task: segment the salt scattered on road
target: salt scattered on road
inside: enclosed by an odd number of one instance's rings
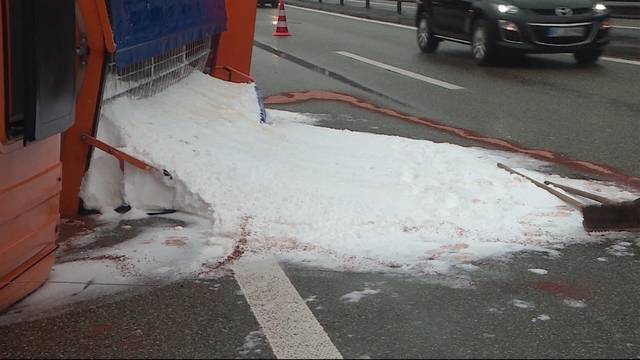
[[[244,343],[242,347],[240,348],[238,353],[242,356],[247,356],[251,354],[259,355],[263,352],[257,347],[264,345],[265,341],[264,340],[264,335],[262,331],[254,331],[245,337]]]
[[[306,303],[316,302],[317,300],[317,296],[313,295],[315,296],[311,296],[305,299],[304,300],[305,304]]]
[[[552,318],[549,315],[543,314],[533,319],[532,318],[532,322],[544,321],[548,321]]]
[[[572,299],[568,298],[563,300],[563,303],[567,306],[574,308],[585,308],[587,305],[584,301],[580,300]]]
[[[535,307],[535,305],[531,302],[529,302],[517,299],[515,299],[511,301],[511,304],[516,307],[523,309],[531,309]]]
[[[607,248],[607,251],[610,255],[618,257],[634,256],[634,252],[628,247],[632,244],[627,242],[626,242],[622,242],[613,245]]]
[[[368,296],[375,295],[381,293],[381,291],[379,290],[375,290],[367,288],[363,289],[365,290],[359,291],[355,291],[342,296],[340,300],[346,303],[356,303]]]
[[[528,269],[528,271],[534,273],[534,274],[543,275],[547,275],[548,273],[548,271],[544,269]]]

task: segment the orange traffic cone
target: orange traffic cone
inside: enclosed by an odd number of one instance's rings
[[[273,34],[273,36],[290,36],[291,34],[289,33],[286,19],[285,6],[284,0],[279,0],[279,9],[277,25],[276,30]]]

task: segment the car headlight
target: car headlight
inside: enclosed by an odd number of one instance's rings
[[[593,9],[594,13],[598,14],[602,14],[606,12],[607,10],[607,8],[605,4],[603,3],[596,3],[593,5]]]
[[[492,4],[492,5],[497,12],[501,14],[515,14],[519,12],[519,8],[513,5],[499,4]]]

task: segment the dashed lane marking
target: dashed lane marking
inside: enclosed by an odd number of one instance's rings
[[[343,56],[368,64],[402,75],[411,78],[421,81],[444,88],[450,90],[462,90],[465,88],[460,86],[440,80],[420,74],[416,73],[390,65],[374,60],[363,57],[349,52],[343,51],[337,51],[336,53]]]
[[[640,61],[636,61],[632,60],[618,58],[606,57],[601,57],[600,59],[602,60],[619,63],[633,65],[640,66]]]
[[[611,25],[612,28],[617,29],[637,30],[640,30],[640,27],[631,26],[617,25]]]

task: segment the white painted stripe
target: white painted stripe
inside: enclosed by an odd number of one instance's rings
[[[394,27],[399,28],[410,30],[416,30],[417,27],[404,25],[375,20],[362,18],[353,16],[336,13],[325,11],[313,9],[291,5],[287,5],[287,7],[305,11],[313,12],[338,17],[354,20],[365,22],[372,23]]]
[[[607,61],[620,63],[625,64],[640,66],[640,61],[629,60],[625,59],[616,58],[608,57],[602,57],[599,59]]]
[[[617,25],[611,25],[612,28],[623,29],[636,30],[640,30],[640,27],[629,26]]]
[[[343,56],[375,66],[395,73],[438,86],[451,90],[462,90],[465,88],[460,86],[436,79],[419,74],[406,70],[390,65],[389,65],[370,59],[344,51],[337,51],[336,53]]]
[[[284,359],[316,359],[320,358],[335,359],[343,359],[341,355],[305,303],[275,259],[265,259],[263,260],[243,260],[234,267],[235,276],[256,318],[260,324],[277,358]]]

